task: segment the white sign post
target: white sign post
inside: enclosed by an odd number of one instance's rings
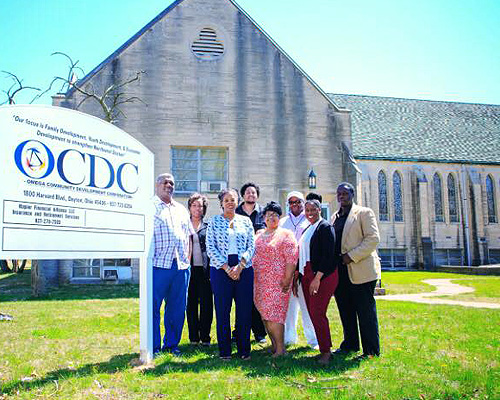
[[[147,263],[152,237],[152,213],[151,198],[154,192],[154,156],[148,149],[122,130],[100,119],[69,109],[48,106],[16,105],[0,107],[0,158],[2,167],[2,184],[0,192],[0,259],[14,258],[25,259],[127,258],[140,258],[140,351],[143,362],[152,359],[152,276],[151,265]]]

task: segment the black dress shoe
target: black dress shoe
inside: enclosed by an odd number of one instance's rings
[[[265,336],[256,336],[255,339],[256,342],[262,344],[268,343],[267,342],[267,340]]]
[[[340,348],[339,348],[332,352],[332,354],[337,355],[349,355],[349,354],[357,352],[357,350],[348,350]]]
[[[375,354],[370,354],[364,353],[356,357],[356,359],[362,361],[360,360],[365,360],[374,358],[380,356]]]

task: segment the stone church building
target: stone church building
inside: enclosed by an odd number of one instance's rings
[[[255,181],[261,188],[261,203],[277,199],[285,206],[286,193],[292,190],[309,191],[308,176],[312,168],[317,176],[317,191],[323,195],[325,218],[336,210],[335,189],[340,181],[349,181],[358,188],[358,202],[373,208],[378,215],[382,236],[379,252],[386,267],[419,267],[440,264],[484,264],[500,257],[500,230],[498,226],[498,189],[500,174],[500,107],[345,95],[327,95],[258,25],[238,4],[231,0],[177,0],[78,82],[79,86],[98,92],[143,70],[140,81],[126,86],[126,96],[137,96],[142,101],[124,104],[116,125],[138,139],[155,154],[155,173],[171,171],[176,179],[176,199],[184,203],[194,190],[206,194],[210,201],[209,216],[219,212],[217,193],[223,187],[240,187],[245,181]],[[59,270],[59,281],[101,280],[106,262],[124,274],[125,268],[135,271],[137,266],[124,260],[62,261]],[[95,101],[89,100],[80,105],[83,98],[75,89],[53,97],[53,105],[72,108],[101,117],[103,112]],[[126,275],[136,280],[136,274],[127,270]]]
[[[361,171],[362,203],[372,208],[378,216],[381,238],[378,252],[385,267],[416,267],[442,265],[476,265],[500,263],[499,189],[500,181],[500,106],[348,95],[329,95],[337,105],[351,110],[353,143],[353,152]]]

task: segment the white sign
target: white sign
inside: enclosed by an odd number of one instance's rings
[[[24,105],[0,106],[0,157],[2,168],[0,196],[0,259],[13,259],[139,258],[148,250],[149,242],[147,236],[152,224],[151,199],[154,192],[153,155],[146,147],[120,129],[100,119],[75,111],[59,107]]]

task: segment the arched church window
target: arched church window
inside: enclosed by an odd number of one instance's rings
[[[486,178],[486,190],[487,200],[488,218],[488,222],[491,223],[496,223],[497,221],[496,207],[495,198],[495,190],[494,183],[492,178],[489,174]]]
[[[458,205],[457,198],[456,185],[454,176],[450,172],[447,179],[448,198],[449,214],[449,218],[450,222],[459,222],[458,215]]]
[[[394,217],[394,221],[400,222],[403,221],[403,210],[402,187],[402,178],[400,173],[397,170],[393,175],[393,185]]]
[[[387,181],[386,174],[381,170],[378,175],[378,183],[379,205],[379,217],[380,221],[388,221],[388,212],[387,189]]]
[[[435,220],[437,222],[444,222],[443,210],[442,197],[442,182],[441,178],[438,173],[435,173],[433,178],[434,194],[434,198]]]

